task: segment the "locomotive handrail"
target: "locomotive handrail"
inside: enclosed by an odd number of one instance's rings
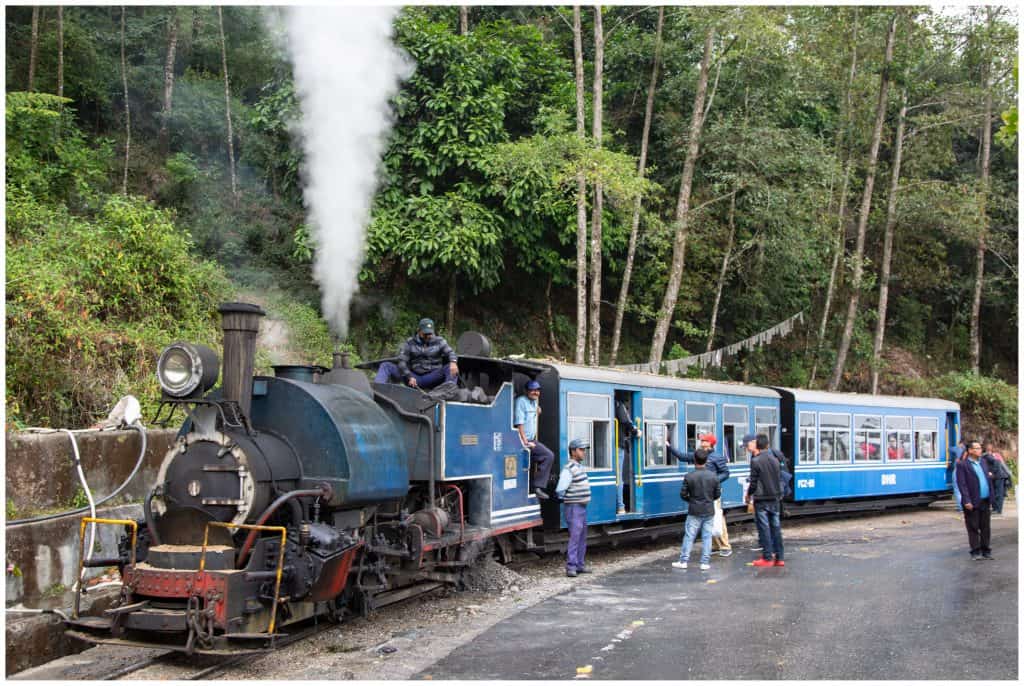
[[[280,532],[281,536],[281,541],[275,581],[274,594],[270,619],[267,631],[268,635],[273,636],[276,620],[276,612],[279,600],[279,595],[284,563],[287,535],[287,529],[282,526],[269,526],[215,522],[206,523],[198,573],[201,575],[205,573],[205,558],[207,550],[209,529],[211,526],[229,529],[238,528],[256,531]]]
[[[82,574],[85,563],[85,530],[88,523],[99,524],[126,525],[132,528],[131,550],[130,554],[131,566],[134,567],[136,560],[136,547],[138,528],[138,523],[132,520],[99,518],[93,517],[83,517],[80,521],[79,546],[79,562],[76,577],[76,590],[73,608],[72,618],[79,619],[80,601],[82,590]]]

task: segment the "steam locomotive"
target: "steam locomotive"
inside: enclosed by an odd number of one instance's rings
[[[407,386],[374,383],[337,353],[332,367],[277,366],[273,377],[253,376],[255,341],[263,311],[250,303],[222,304],[223,358],[204,346],[181,342],[166,347],[157,364],[164,409],[185,408],[186,418],[143,505],[144,520],[126,523],[117,558],[123,582],[119,603],[97,618],[74,613],[68,631],[89,641],[169,647],[190,653],[218,654],[271,648],[284,627],[316,616],[338,621],[447,584],[456,585],[482,549],[493,549],[506,561],[518,550],[557,550],[565,546],[564,522],[555,499],[539,500],[530,487],[530,460],[512,424],[514,396],[532,379],[542,383],[539,437],[564,465],[569,440],[587,438],[592,500],[587,513],[595,538],[676,531],[686,508],[676,495],[687,465],[673,463],[664,446],[667,439],[692,450],[701,432],[719,436],[735,477],[726,482],[722,505],[739,509],[749,465],[738,437],[754,429],[794,458],[795,487],[787,507],[815,511],[927,503],[950,494],[947,453],[959,432],[959,406],[941,400],[831,394],[637,374],[554,363],[491,358],[487,338],[465,333],[458,343],[461,381],[481,391],[464,400],[440,400]],[[630,442],[626,461],[616,459],[621,442],[613,403],[622,402],[644,431]],[[885,457],[883,436],[891,430],[907,445],[898,460]],[[104,566],[111,562],[83,552],[81,565]]]

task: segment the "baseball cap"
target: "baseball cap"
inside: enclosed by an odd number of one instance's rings
[[[699,440],[708,442],[711,446],[715,446],[717,442],[716,437],[712,434],[704,434],[699,436]]]
[[[586,449],[590,447],[589,442],[584,439],[573,439],[569,445],[569,450],[573,450],[581,448]]]
[[[541,386],[536,380],[530,380],[525,387],[527,391],[534,390],[540,390]]]
[[[423,333],[434,334],[434,321],[429,318],[424,318],[419,321],[418,330]]]
[[[756,440],[757,436],[753,433],[747,433],[742,438],[742,443],[747,444],[748,442]]]

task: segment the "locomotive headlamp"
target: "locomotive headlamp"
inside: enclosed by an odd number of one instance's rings
[[[219,359],[214,351],[205,346],[181,342],[176,342],[164,349],[160,356],[157,366],[157,375],[161,388],[166,394],[176,398],[182,398],[206,391],[216,383],[219,373]]]

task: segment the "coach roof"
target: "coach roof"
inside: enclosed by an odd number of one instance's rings
[[[795,401],[805,403],[832,404],[846,406],[890,407],[894,408],[951,411],[959,411],[960,407],[957,403],[940,399],[905,396],[894,396],[846,393],[839,393],[789,388],[779,388],[780,391],[793,396]]]
[[[780,394],[773,389],[731,382],[724,382],[689,379],[607,368],[581,366],[548,361],[536,360],[556,370],[562,380],[578,380],[600,382],[621,386],[653,387],[694,392],[760,397],[778,399]]]

